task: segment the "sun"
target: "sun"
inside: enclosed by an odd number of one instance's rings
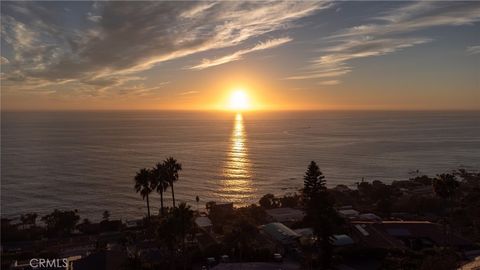
[[[234,110],[247,110],[250,108],[250,104],[249,99],[247,93],[244,89],[241,88],[233,90],[230,96],[229,106],[229,109]]]

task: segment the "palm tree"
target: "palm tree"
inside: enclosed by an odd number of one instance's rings
[[[136,192],[141,194],[142,197],[145,201],[145,197],[146,199],[148,215],[149,220],[150,218],[149,195],[152,191],[151,184],[151,171],[148,169],[144,168],[137,172],[137,173],[134,179],[135,183],[134,187]]]
[[[175,199],[174,188],[173,183],[178,180],[179,176],[179,171],[183,169],[182,168],[181,164],[177,162],[177,160],[172,157],[168,157],[163,163],[163,165],[165,170],[165,174],[166,180],[171,188],[172,194],[173,206],[175,209]]]
[[[157,163],[155,167],[152,170],[153,175],[152,184],[152,188],[157,190],[156,191],[160,194],[160,199],[161,205],[160,210],[162,217],[164,214],[163,195],[169,186],[169,183],[166,178],[165,168],[164,164],[160,163]]]

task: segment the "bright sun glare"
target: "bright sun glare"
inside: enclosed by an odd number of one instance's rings
[[[244,110],[249,109],[250,106],[248,96],[245,90],[241,89],[235,89],[231,94],[230,99],[229,108],[233,110]]]

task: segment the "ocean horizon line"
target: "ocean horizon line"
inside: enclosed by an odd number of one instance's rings
[[[251,113],[288,112],[476,112],[480,113],[480,108],[478,109],[268,109],[248,110],[236,111],[232,110],[198,109],[52,109],[54,110],[46,109],[21,110],[11,109],[0,109],[0,113],[39,112],[190,112],[213,113],[230,113],[234,114],[239,113],[243,113],[247,114]]]

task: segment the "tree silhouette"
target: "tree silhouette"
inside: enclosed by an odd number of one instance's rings
[[[275,208],[279,206],[278,200],[273,194],[269,193],[265,195],[259,200],[259,202],[260,206],[266,209],[268,209]]]
[[[195,199],[196,199],[196,207],[198,209],[196,209],[198,213],[199,209],[199,206],[198,206],[200,199],[198,195],[197,195]]]
[[[46,225],[49,232],[60,235],[66,235],[70,233],[74,230],[76,225],[80,219],[79,215],[77,215],[77,210],[71,211],[63,211],[55,209],[52,213],[44,216],[41,219]]]
[[[192,211],[190,206],[183,202],[177,207],[172,209],[171,216],[171,218],[175,221],[173,222],[177,225],[176,228],[178,229],[177,233],[181,238],[183,244],[182,247],[183,251],[185,248],[185,239],[186,233],[192,229],[193,225],[193,211]]]
[[[304,177],[304,187],[302,191],[305,205],[305,210],[306,214],[304,219],[305,223],[313,228],[318,240],[317,243],[320,248],[320,256],[322,269],[329,269],[331,265],[333,253],[333,247],[331,237],[334,233],[335,227],[340,225],[342,221],[333,206],[333,200],[329,195],[327,191],[325,178],[316,163],[313,160],[309,165]]]
[[[177,162],[177,160],[172,157],[168,157],[163,163],[163,167],[164,165],[166,179],[168,183],[171,188],[172,194],[173,206],[175,209],[175,201],[174,186],[174,182],[176,182],[179,178],[179,171],[183,169],[182,168],[181,164]]]
[[[23,226],[28,225],[36,226],[36,222],[38,215],[35,213],[28,213],[24,215],[22,214],[20,218],[21,221]]]
[[[460,185],[459,181],[457,181],[455,176],[451,174],[441,174],[436,177],[433,182],[433,186],[435,194],[443,199],[448,200],[449,200],[453,199],[457,190]]]
[[[439,197],[443,199],[446,204],[447,213],[445,218],[444,226],[450,223],[448,219],[451,219],[451,205],[456,193],[456,192],[460,185],[459,181],[457,181],[455,176],[451,174],[440,174],[434,179],[433,183],[433,187],[435,194]],[[449,245],[450,239],[447,234],[447,229],[445,226],[444,229],[445,239]]]
[[[241,217],[235,221],[232,227],[232,231],[225,236],[225,242],[228,248],[232,248],[238,257],[239,260],[242,261],[247,253],[253,248],[253,243],[258,236],[259,232],[257,227],[246,219]]]
[[[193,228],[193,212],[190,207],[184,203],[181,203],[179,206],[171,209],[165,219],[161,223],[157,231],[157,236],[158,240],[166,245],[170,251],[171,268],[173,268],[174,263],[175,259],[175,250],[178,250],[178,244],[182,242],[181,249],[181,253],[185,252],[185,237],[187,233]]]
[[[164,204],[163,195],[169,186],[169,181],[168,183],[166,172],[165,165],[161,163],[157,163],[155,167],[152,170],[153,175],[152,182],[153,183],[152,188],[157,190],[156,191],[160,194],[160,201],[161,203],[160,212],[163,217],[164,213]]]
[[[108,221],[110,217],[110,212],[107,210],[105,210],[102,215],[102,219],[105,221]]]
[[[150,220],[150,210],[149,199],[149,195],[152,191],[151,184],[151,171],[145,168],[144,168],[137,172],[137,173],[134,179],[135,183],[134,187],[136,192],[141,194],[143,200],[147,199],[146,200],[147,205],[148,217]]]
[[[304,187],[302,191],[305,201],[311,199],[318,194],[326,190],[326,182],[323,175],[315,161],[311,161],[306,172],[304,176]]]

